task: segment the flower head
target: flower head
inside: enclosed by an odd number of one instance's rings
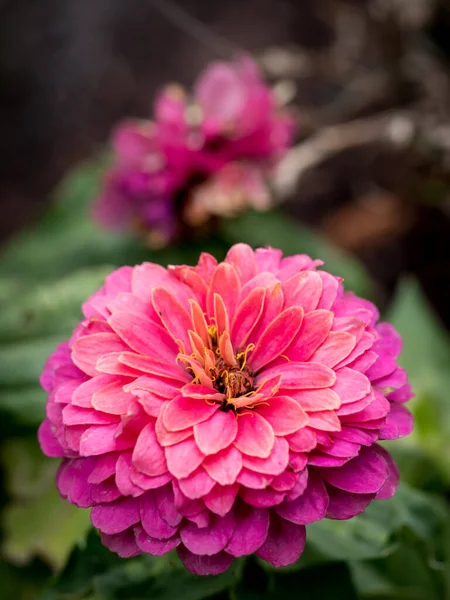
[[[105,179],[104,190],[96,205],[95,212],[97,219],[108,227],[135,227],[150,235],[150,244],[169,242],[184,221],[193,224],[192,214],[196,214],[195,223],[207,221],[210,216],[220,213],[221,207],[227,215],[231,211],[224,202],[212,207],[210,202],[204,202],[204,184],[228,167],[244,172],[237,183],[237,192],[229,185],[230,177],[226,177],[227,185],[220,190],[232,197],[238,194],[242,205],[259,206],[261,194],[268,198],[267,174],[291,143],[295,125],[291,117],[277,106],[275,95],[263,81],[255,63],[247,57],[232,63],[215,63],[208,67],[196,83],[192,97],[188,97],[182,88],[173,85],[165,88],[155,101],[153,121],[131,121],[121,124],[114,133],[112,142],[116,161]],[[258,180],[258,187],[264,186],[255,198],[254,185],[242,185],[241,180]],[[197,202],[196,193],[202,194],[202,200]]]
[[[198,574],[216,574],[226,569],[236,557],[254,553],[278,567],[298,560],[305,544],[305,525],[324,518],[347,519],[363,511],[373,499],[389,498],[395,491],[399,474],[391,457],[376,441],[407,435],[413,422],[404,404],[412,395],[405,372],[395,362],[401,348],[401,338],[389,324],[379,322],[375,306],[343,290],[342,280],[316,268],[322,264],[304,255],[283,258],[279,249],[253,249],[240,243],[232,247],[223,263],[204,253],[196,266],[163,267],[150,263],[118,269],[107,278],[104,286],[83,305],[84,320],[48,360],[40,382],[48,393],[47,418],[38,432],[44,453],[64,458],[56,478],[60,494],[74,504],[92,508],[91,518],[107,547],[125,557],[144,552],[159,556],[175,548],[188,569]]]

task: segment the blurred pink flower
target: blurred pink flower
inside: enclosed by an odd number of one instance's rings
[[[192,213],[190,203],[203,208],[204,213],[198,222],[207,221],[211,214],[218,214],[217,206],[211,211],[195,198],[215,175],[231,164],[242,171],[248,170],[248,178],[258,178],[264,187],[264,194],[268,199],[267,177],[271,169],[292,142],[294,131],[294,121],[288,113],[277,106],[273,92],[262,80],[256,64],[247,57],[232,63],[216,63],[207,68],[195,85],[193,97],[189,98],[180,87],[169,86],[156,98],[154,109],[154,121],[128,121],[117,127],[112,140],[115,162],[106,177],[103,191],[95,206],[95,218],[105,226],[112,228],[135,227],[147,233],[155,232],[159,243],[165,243],[173,237],[183,222],[185,213]]]
[[[228,568],[234,558],[254,553],[277,567],[294,563],[302,553],[305,541],[305,525],[324,518],[347,519],[362,512],[373,499],[390,498],[397,487],[398,471],[389,454],[375,442],[409,434],[413,419],[403,404],[412,396],[405,371],[396,364],[402,341],[391,325],[379,322],[375,305],[343,290],[342,280],[316,268],[322,263],[302,254],[284,258],[278,249],[253,249],[240,243],[232,247],[220,265],[211,255],[203,254],[197,266],[162,267],[151,263],[117,269],[83,306],[84,318],[69,341],[62,344],[48,360],[40,382],[48,393],[47,417],[38,434],[46,455],[64,457],[56,479],[61,495],[77,506],[92,507],[91,519],[109,548],[125,558],[144,552],[159,556],[175,548],[186,567],[196,574],[217,574]]]

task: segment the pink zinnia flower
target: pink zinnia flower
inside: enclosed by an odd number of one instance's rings
[[[278,249],[253,249],[240,243],[232,247],[223,263],[204,253],[196,266],[162,267],[151,263],[117,269],[83,306],[84,317],[69,341],[62,343],[48,361],[40,382],[48,393],[47,416],[38,433],[45,454],[64,458],[56,478],[60,494],[74,504],[92,508],[91,518],[109,548],[125,558],[144,552],[159,556],[175,548],[186,567],[196,574],[217,574],[228,568],[234,558],[254,553],[276,566],[290,565],[300,557],[305,543],[305,525],[324,518],[347,519],[362,512],[373,499],[389,498],[395,491],[399,473],[389,454],[376,443],[381,439],[393,439],[410,433],[413,418],[403,404],[412,396],[406,375],[395,361],[401,350],[401,338],[389,324],[379,323],[375,306],[343,290],[342,280],[316,268],[322,263],[303,255],[284,258]]]
[[[112,140],[116,162],[106,176],[104,190],[95,207],[96,218],[105,226],[113,228],[134,227],[149,235],[151,243],[162,244],[170,240],[183,225],[196,212],[196,222],[206,221],[210,216],[218,213],[220,206],[226,206],[225,215],[229,212],[225,202],[211,209],[208,203],[196,201],[197,188],[204,197],[203,184],[216,175],[223,179],[222,172],[230,166],[245,172],[237,183],[237,193],[229,186],[230,178],[226,177],[227,185],[221,189],[232,197],[238,194],[248,199],[242,204],[258,206],[262,195],[268,197],[267,176],[285,150],[291,145],[294,131],[294,120],[277,105],[274,93],[263,81],[255,63],[247,57],[232,63],[214,63],[206,69],[195,85],[193,95],[190,99],[180,87],[169,86],[157,97],[154,108],[154,121],[128,121],[117,127]],[[257,182],[265,190],[255,193],[253,184],[241,185],[244,179]],[[195,204],[195,209],[190,209],[190,203]]]

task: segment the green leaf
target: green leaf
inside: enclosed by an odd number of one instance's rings
[[[445,520],[445,513],[440,502],[430,495],[414,489],[405,484],[401,484],[395,496],[389,500],[372,502],[364,513],[346,521],[323,520],[307,526],[307,541],[305,555],[295,565],[282,569],[286,571],[306,568],[315,563],[328,561],[369,559],[387,556],[395,550],[397,544],[393,536],[398,531],[405,526],[410,528],[416,536],[425,541],[433,540],[441,529]],[[314,555],[313,561],[308,555],[307,551],[312,551]]]
[[[0,340],[14,340],[49,335],[61,332],[62,335],[68,336],[81,317],[81,306],[84,301],[103,284],[105,277],[113,270],[113,266],[101,266],[77,271],[70,275],[62,278],[57,281],[39,285],[33,285],[27,288],[22,283],[22,291],[19,297],[5,298],[0,304]]]
[[[272,211],[268,213],[248,212],[234,219],[229,219],[221,221],[221,231],[224,237],[230,244],[238,242],[246,242],[253,247],[268,246],[281,249],[285,255],[304,253],[308,254],[315,259],[322,259],[325,263],[324,268],[333,274],[344,278],[346,289],[365,297],[373,296],[373,291],[371,281],[361,265],[356,259],[341,250],[308,228],[299,223],[280,211]]]
[[[176,554],[172,553],[159,557],[144,555],[131,559],[120,559],[103,547],[96,532],[91,532],[86,543],[75,549],[65,569],[52,584],[50,588],[44,596],[43,600],[55,600],[95,598],[99,600],[168,600],[178,599],[187,600],[201,600],[212,597],[229,589],[236,584],[240,574],[240,566],[239,561],[225,573],[214,577],[203,577],[192,575],[181,564]]]
[[[57,462],[44,456],[35,439],[24,439],[18,438],[5,443],[2,454],[3,463],[7,476],[7,489],[11,499],[3,511],[1,516],[4,532],[2,548],[3,554],[11,561],[18,564],[27,564],[37,555],[55,569],[63,566],[74,544],[84,536],[90,524],[88,511],[76,508],[60,497],[55,486]]]
[[[412,434],[403,440],[396,440],[396,447],[419,447],[433,460],[447,482],[450,483],[450,452],[446,451],[450,434],[450,415],[448,399],[448,390],[450,386],[450,339],[421,292],[417,283],[413,280],[405,280],[400,287],[394,304],[386,316],[395,326],[403,338],[403,349],[399,362],[406,368],[416,396],[408,405],[415,417],[415,426]],[[388,443],[388,448],[394,445]]]

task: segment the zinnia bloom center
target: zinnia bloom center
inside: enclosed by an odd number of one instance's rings
[[[191,342],[193,338],[196,343],[192,345],[195,351],[190,355],[179,353],[178,359],[186,363],[186,368],[194,374],[192,383],[206,386],[217,391],[208,401],[220,404],[223,411],[233,410],[235,413],[239,408],[250,407],[255,401],[254,379],[247,366],[248,353],[254,349],[254,344],[248,344],[245,350],[236,352],[233,348],[228,331],[220,333],[216,325],[210,325],[207,329],[207,344],[191,331]]]

